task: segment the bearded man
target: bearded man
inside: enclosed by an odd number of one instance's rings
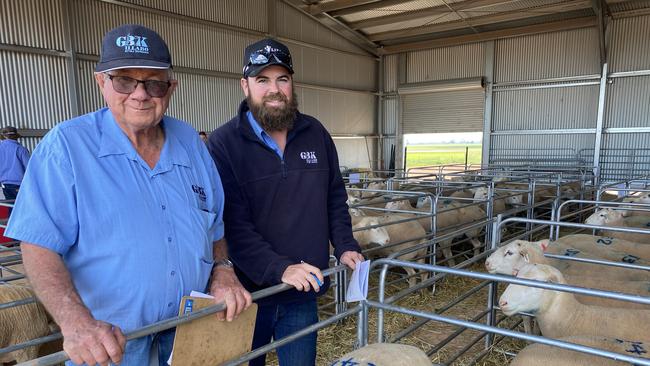
[[[321,270],[328,267],[330,241],[337,258],[352,269],[363,259],[358,244],[353,238],[345,188],[339,169],[337,153],[332,138],[317,119],[299,112],[292,76],[294,72],[289,48],[273,39],[265,39],[245,47],[242,76],[240,83],[246,98],[240,105],[238,115],[210,135],[208,147],[221,176],[225,194],[224,223],[229,255],[236,272],[245,288],[252,292],[283,282],[295,288],[276,295],[258,300],[258,311],[253,343],[254,349],[296,332],[318,321],[316,297],[328,291],[329,279],[323,277]],[[280,365],[315,365],[317,333],[313,332],[277,349]],[[253,360],[250,365],[264,365],[265,356]]]

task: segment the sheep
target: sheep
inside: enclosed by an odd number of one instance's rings
[[[479,206],[463,206],[455,202],[450,200],[437,204],[438,211],[436,214],[436,234],[439,235],[445,234],[446,230],[451,228],[473,223],[486,218],[486,214]],[[386,209],[426,212],[430,212],[430,208],[413,208],[408,201],[395,201],[386,204]],[[479,238],[482,228],[475,228],[464,233],[469,239],[474,248],[474,255],[477,256],[480,252],[481,243]],[[442,248],[443,254],[448,261],[449,266],[455,266],[455,261],[450,259],[453,255],[451,249],[451,244],[453,238],[439,243]],[[432,232],[431,217],[423,217],[417,220],[427,232]]]
[[[614,308],[582,304],[578,302],[573,294],[564,292],[511,284],[506,289],[499,299],[499,305],[503,313],[508,316],[521,312],[534,312],[542,334],[547,337],[555,338],[582,335],[605,336],[623,339],[650,339],[650,328],[646,326],[650,323],[650,310]],[[527,279],[562,284],[566,284],[564,277],[556,268],[541,264],[528,264],[519,271],[517,278]]]
[[[432,366],[431,361],[423,351],[413,346],[408,345],[384,343],[371,344],[348,353],[344,355],[330,365],[333,366],[344,366],[348,365],[363,366]]]
[[[630,225],[637,220],[633,217],[629,218],[630,220],[626,219],[620,211],[614,210],[609,208],[605,208],[597,211],[585,220],[586,224],[602,226],[617,227],[635,227]],[[600,234],[604,236],[621,239],[633,242],[650,244],[650,235],[641,233],[622,232],[606,230],[601,230]]]
[[[590,271],[589,264],[573,263],[568,263],[564,270],[565,279],[572,285],[644,296],[650,296],[650,282],[646,279],[630,280],[628,273],[623,273],[622,279],[618,268],[612,268]],[[525,266],[529,264],[539,264],[562,265],[561,261],[544,257],[540,246],[546,241],[534,242],[528,242],[521,240],[516,240],[498,249],[486,260],[485,265],[488,272],[510,275],[515,275]],[[647,305],[584,295],[576,295],[577,300],[584,304],[628,308],[648,308]],[[575,269],[569,272],[566,267]]]
[[[579,352],[541,344],[532,344],[520,351],[510,364],[510,366],[580,366],[584,365],[595,366],[627,366],[629,363],[614,360]],[[562,338],[558,340],[605,350],[634,357],[648,356],[646,354],[650,348],[650,342],[636,338],[632,341],[600,336],[594,336],[583,335]]]
[[[493,200],[493,216],[504,212],[507,210],[506,205],[508,201],[509,197],[498,198],[499,195],[494,195]],[[476,189],[474,196],[474,199],[484,201],[488,199],[488,189],[485,187],[481,187]],[[486,203],[481,205],[483,210],[487,211]],[[512,202],[513,200],[509,200]]]
[[[0,348],[4,348],[12,345],[21,343],[48,335],[51,330],[49,323],[48,315],[43,306],[39,303],[35,302],[27,304],[8,308],[0,310]],[[4,284],[0,286],[0,303],[7,303],[29,298],[35,297],[34,293],[28,287]],[[34,346],[0,355],[0,364],[15,361],[19,363],[24,362],[38,357],[38,346]]]
[[[548,252],[550,247],[551,254],[573,256],[583,258],[597,258],[596,256],[586,254],[572,248],[559,245],[549,245],[548,240],[543,240],[536,242],[529,242],[522,240],[516,240],[498,249],[486,259],[486,266],[488,270],[500,273],[515,274],[520,268],[528,263],[535,263],[552,265],[564,273],[570,275],[584,275],[588,272],[591,277],[599,277],[623,281],[628,280],[636,281],[641,280],[650,280],[650,275],[643,271],[617,267],[608,267],[604,271],[601,265],[564,260],[544,257],[544,251]],[[611,257],[622,258],[622,254],[616,253]],[[571,252],[566,253],[566,249],[571,249]]]
[[[366,187],[366,189],[371,190],[386,190],[386,183],[384,182],[370,182]],[[361,191],[361,198],[372,198],[382,194],[380,193],[382,192],[365,191]]]
[[[395,215],[387,215],[383,216],[370,216],[362,217],[352,228],[357,229],[377,225],[385,225],[383,226],[366,230],[357,231],[353,233],[354,237],[362,248],[367,249],[378,246],[381,247],[393,244],[406,242],[402,244],[376,251],[373,255],[381,257],[385,257],[391,254],[426,242],[426,232],[415,220],[403,222],[398,224],[387,225],[388,223],[410,218],[409,216]],[[427,248],[424,247],[416,251],[411,252],[399,257],[402,260],[408,261],[418,258],[417,262],[424,264]],[[414,286],[416,280],[413,276],[416,272],[413,268],[404,267],[404,269],[409,276],[409,286]],[[421,280],[425,281],[429,273],[425,271],[421,273]]]
[[[646,244],[633,243],[622,239],[584,234],[572,234],[559,238],[558,242],[564,243],[576,249],[597,255],[602,258],[605,253],[610,253],[615,252],[624,253],[627,257],[622,261],[635,264],[637,260],[650,261],[650,246]]]
[[[650,204],[650,192],[644,192],[636,196],[624,197],[623,202],[629,203]],[[650,216],[650,211],[643,211],[625,210],[620,211],[624,217],[635,216]],[[635,207],[629,207],[632,208],[646,208],[637,206]]]

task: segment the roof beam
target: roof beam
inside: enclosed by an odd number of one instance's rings
[[[590,0],[574,0],[576,1],[547,5],[538,7],[499,13],[492,15],[464,19],[427,26],[409,28],[396,31],[383,32],[374,34],[370,34],[367,38],[372,41],[378,41],[396,39],[414,36],[434,33],[462,29],[468,27],[472,27],[502,22],[512,21],[536,17],[543,15],[573,11],[583,9],[591,8],[591,4]]]
[[[389,24],[406,21],[423,18],[434,15],[447,13],[451,12],[450,7],[456,11],[466,11],[479,8],[515,2],[519,0],[469,0],[463,2],[437,6],[390,15],[362,20],[355,22],[349,22],[348,26],[353,29],[359,29]]]
[[[412,1],[413,0],[383,0],[374,2],[371,3],[358,5],[353,7],[332,11],[329,14],[334,17],[336,17],[362,12],[362,11],[375,10],[375,9],[398,5]]]
[[[455,45],[479,42],[503,38],[558,31],[597,26],[597,21],[594,16],[587,17],[577,18],[566,21],[561,21],[534,25],[480,33],[467,35],[450,37],[431,40],[386,46],[380,49],[380,54],[390,54]]]
[[[309,5],[305,5],[302,9],[312,15],[317,15],[323,13],[345,9],[361,5],[372,3],[379,2],[378,0],[336,0],[325,3],[321,3]]]

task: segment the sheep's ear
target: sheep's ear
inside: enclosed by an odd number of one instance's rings
[[[519,253],[523,258],[526,263],[530,263],[530,260],[528,250],[526,248],[522,248]]]

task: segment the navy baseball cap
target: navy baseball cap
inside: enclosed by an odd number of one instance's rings
[[[243,63],[243,78],[256,76],[265,68],[272,65],[279,65],[284,67],[288,70],[290,74],[294,74],[291,55],[287,46],[271,38],[266,38],[250,45],[245,48]]]
[[[141,25],[133,24],[126,24],[113,29],[106,33],[103,39],[100,60],[96,67],[96,72],[104,72],[117,69],[132,68],[142,68],[165,69],[171,68],[171,56],[168,48],[164,40],[154,31]]]

